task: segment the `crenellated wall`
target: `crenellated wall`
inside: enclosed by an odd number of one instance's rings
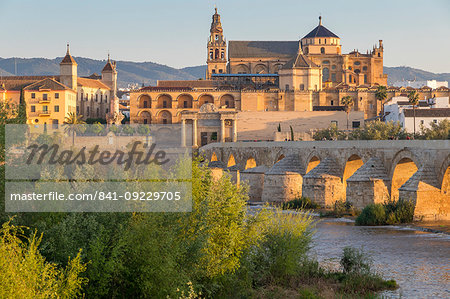
[[[243,172],[251,173],[251,167],[259,167],[258,173],[260,177],[256,180],[246,179],[251,189],[256,188],[263,191],[252,192],[252,200],[256,202],[259,193],[263,201],[287,201],[295,197],[295,193],[301,194],[324,206],[331,206],[337,200],[345,199],[360,209],[371,203],[382,202],[390,198],[410,200],[416,203],[415,217],[427,220],[450,220],[450,195],[448,190],[450,183],[450,140],[434,140],[430,141],[414,140],[388,140],[384,141],[310,141],[213,143],[200,148],[200,152],[208,159],[214,158],[226,165],[230,159],[239,168],[244,169]],[[263,186],[261,188],[261,165],[269,168],[264,174]]]

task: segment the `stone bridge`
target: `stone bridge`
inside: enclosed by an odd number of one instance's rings
[[[304,141],[213,143],[200,148],[200,152],[209,160],[214,176],[228,170],[236,182],[243,181],[250,185],[249,196],[252,201],[278,202],[290,200],[301,195],[309,198],[323,206],[332,206],[336,200],[347,200],[357,208],[361,209],[368,204],[400,199],[410,200],[415,203],[415,217],[430,220],[450,220],[450,140],[434,140],[430,141],[416,140],[387,140],[383,141]]]

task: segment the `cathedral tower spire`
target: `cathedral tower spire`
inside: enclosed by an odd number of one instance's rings
[[[217,74],[226,73],[226,66],[227,62],[226,57],[226,41],[223,35],[223,30],[220,18],[220,16],[217,11],[217,7],[215,7],[215,12],[212,17],[212,21],[210,31],[210,35],[207,46],[208,54],[207,63],[208,67],[206,76],[207,80],[211,78],[213,74]]]

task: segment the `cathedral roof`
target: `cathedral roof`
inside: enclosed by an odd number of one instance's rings
[[[315,67],[319,67],[318,65],[313,62],[303,54],[299,53],[297,56],[292,59],[282,66],[282,69],[303,68]]]
[[[319,25],[315,28],[303,38],[307,38],[324,37],[327,37],[340,38],[322,25],[321,17],[319,17]]]
[[[259,57],[263,58],[267,57],[282,58],[289,58],[293,56],[297,53],[298,47],[298,41],[229,41],[229,58],[250,58]]]
[[[70,88],[52,78],[46,78],[31,84],[25,87],[24,90],[35,90],[37,91],[42,89],[55,90],[70,90]]]

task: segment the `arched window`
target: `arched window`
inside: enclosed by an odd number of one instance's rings
[[[326,38],[324,42],[326,45],[327,41]]]
[[[326,67],[324,68],[323,69],[323,82],[325,82],[329,81],[329,69],[330,68]]]
[[[325,48],[323,47],[321,47],[320,52],[321,50],[321,54],[325,54]]]
[[[215,59],[219,59],[219,49],[216,49],[215,52]]]
[[[321,39],[319,39],[319,44],[321,44]]]
[[[224,51],[222,51],[221,54],[221,59],[224,59]]]

